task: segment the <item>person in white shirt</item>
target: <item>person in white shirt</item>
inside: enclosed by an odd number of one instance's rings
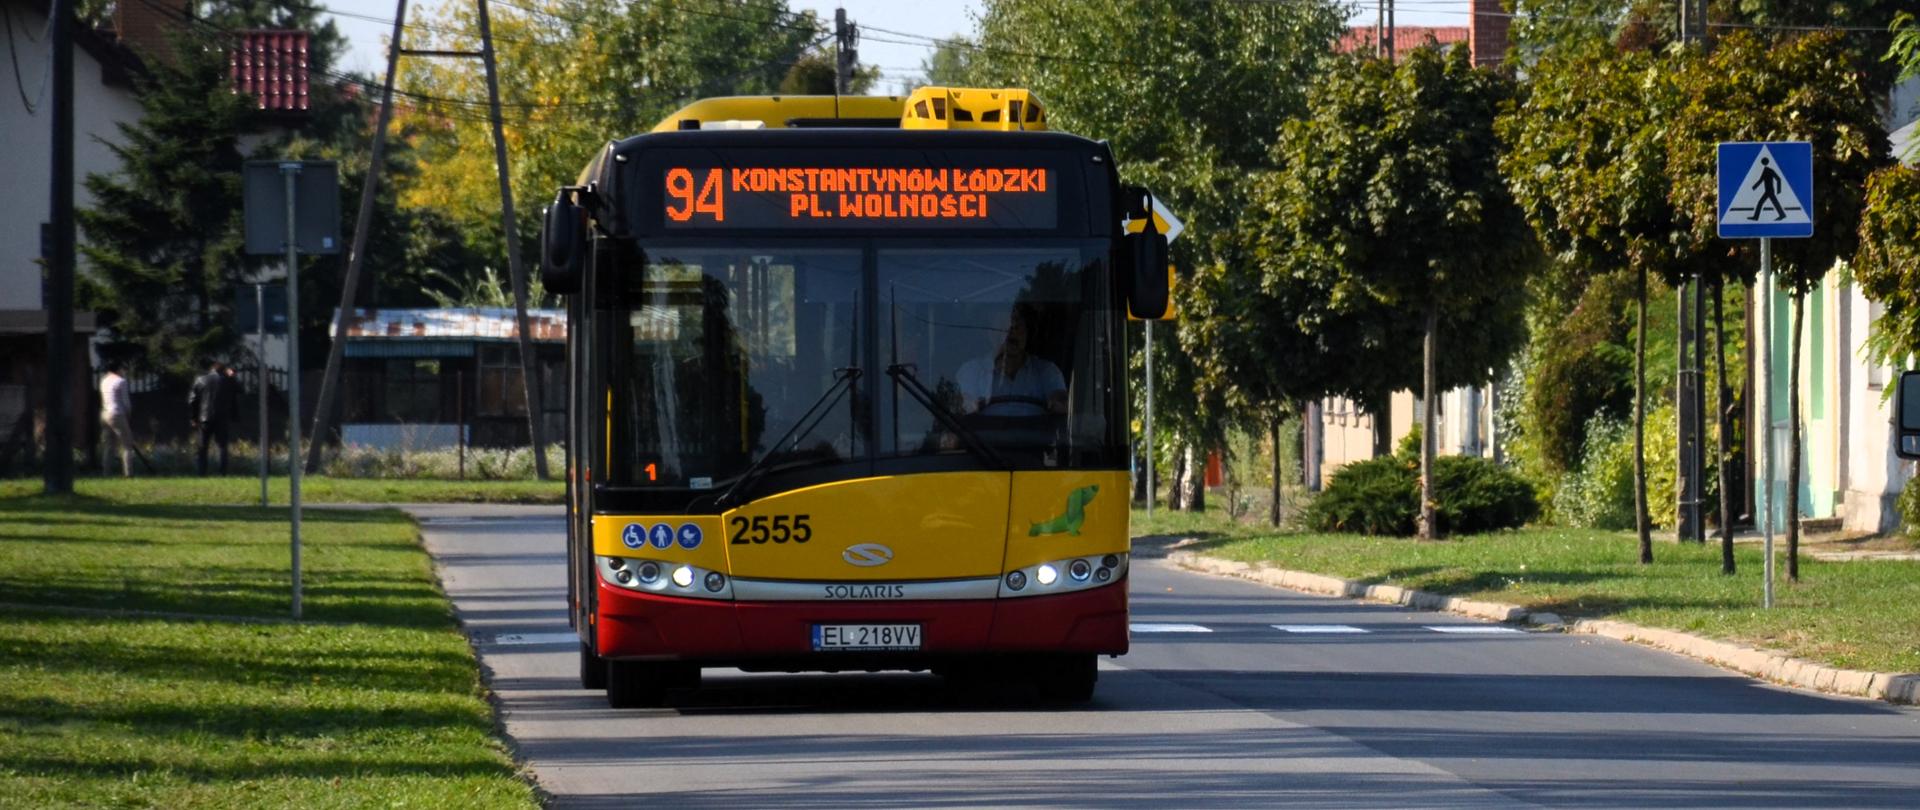
[[[120,363],[109,362],[100,383],[100,390],[102,406],[101,419],[105,428],[104,438],[108,444],[108,455],[103,458],[103,472],[110,472],[111,454],[116,445],[121,463],[123,477],[131,477],[130,456],[133,438],[130,425],[131,407],[130,391]]]
[[[1013,306],[1002,345],[992,356],[976,358],[962,365],[956,377],[963,399],[961,412],[997,416],[1039,416],[1051,413],[1066,413],[1067,383],[1058,367],[1046,360],[1029,354],[1027,345],[1034,326],[1038,321],[1038,312],[1031,304],[1022,302]]]

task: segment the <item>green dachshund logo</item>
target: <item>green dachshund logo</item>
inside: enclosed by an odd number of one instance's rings
[[[1030,525],[1029,536],[1051,535],[1064,532],[1074,536],[1080,535],[1085,517],[1085,508],[1094,498],[1098,491],[1098,486],[1091,485],[1076,489],[1069,493],[1064,513],[1052,519]]]

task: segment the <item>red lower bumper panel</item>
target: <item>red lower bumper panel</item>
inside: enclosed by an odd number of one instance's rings
[[[1126,581],[1103,587],[1056,595],[1005,599],[877,602],[740,602],[705,600],[641,594],[600,583],[596,636],[601,657],[695,661],[720,665],[764,659],[818,658],[825,667],[840,653],[814,651],[811,632],[815,624],[918,624],[922,628],[921,649],[898,657],[947,657],[1005,652],[1068,652],[1122,654],[1128,647]]]

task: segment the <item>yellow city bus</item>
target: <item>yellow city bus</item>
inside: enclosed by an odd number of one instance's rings
[[[570,624],[579,632],[582,687],[605,690],[613,707],[657,706],[670,691],[697,688],[702,666],[764,671],[917,671],[1030,679],[1050,698],[1084,701],[1094,692],[1097,657],[1128,650],[1129,464],[1124,329],[1129,312],[1159,316],[1166,308],[1166,237],[1125,231],[1122,222],[1149,216],[1145,190],[1121,186],[1106,144],[1046,130],[1044,109],[1027,91],[923,88],[907,98],[804,97],[716,98],[686,106],[651,132],[607,144],[547,210],[542,242],[543,282],[565,297],[569,321],[568,546]]]

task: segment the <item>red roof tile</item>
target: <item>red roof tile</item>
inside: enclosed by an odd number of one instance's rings
[[[1394,30],[1394,50],[1397,55],[1431,42],[1444,45],[1469,42],[1469,28],[1465,26],[1413,26],[1399,25]],[[1335,45],[1335,51],[1342,53],[1372,53],[1376,47],[1377,37],[1373,25],[1349,27]]]
[[[303,112],[309,109],[309,33],[304,31],[278,30],[255,30],[241,33],[238,44],[229,55],[230,73],[235,91],[255,96],[259,109],[283,112]]]

